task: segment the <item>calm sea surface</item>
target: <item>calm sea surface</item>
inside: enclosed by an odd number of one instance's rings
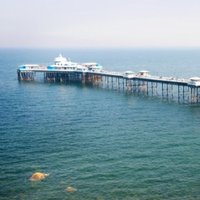
[[[27,200],[67,199],[84,200],[122,199],[147,200],[172,199],[177,200],[200,199],[200,106],[184,105],[163,101],[157,98],[147,98],[110,90],[83,86],[45,83],[41,82],[25,83],[18,83],[16,71],[18,65],[25,63],[41,63],[48,64],[60,53],[74,61],[80,62],[95,61],[101,63],[106,69],[120,71],[130,70],[137,71],[144,69],[150,70],[151,74],[183,77],[200,76],[200,50],[196,49],[180,50],[93,50],[18,50],[0,49],[0,200],[18,199]],[[40,182],[30,182],[29,178],[35,171],[39,171],[50,174],[46,179]],[[73,193],[65,192],[68,186],[76,187],[77,191]]]

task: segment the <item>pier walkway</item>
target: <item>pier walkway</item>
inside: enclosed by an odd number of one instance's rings
[[[200,78],[195,77],[188,79],[169,77],[156,76],[150,75],[148,71],[141,71],[137,73],[134,73],[130,71],[124,72],[119,72],[100,70],[95,70],[71,69],[63,67],[49,68],[48,66],[40,65],[23,65],[18,68],[17,72],[19,81],[32,81],[37,80],[38,74],[42,75],[45,82],[57,82],[64,83],[75,82],[79,82],[82,84],[90,84],[96,86],[118,90],[122,90],[136,94],[148,96],[156,96],[160,97],[169,101],[177,101],[181,103],[195,103],[195,104],[200,102]]]

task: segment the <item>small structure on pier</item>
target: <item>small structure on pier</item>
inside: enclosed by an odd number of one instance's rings
[[[86,67],[89,71],[96,72],[101,72],[103,68],[100,64],[93,62],[89,62],[91,63],[82,63],[82,66]]]
[[[124,76],[126,78],[134,78],[136,75],[136,73],[132,71],[125,71]]]
[[[193,77],[191,78],[190,79],[190,83],[189,81],[188,85],[195,86],[200,86],[200,77]]]
[[[63,57],[61,53],[59,56],[54,59],[54,64],[58,66],[61,65],[59,66],[63,66],[69,62],[71,61],[69,61],[64,57]]]
[[[40,65],[36,64],[23,64],[25,65],[21,65],[17,68],[20,69],[22,71],[24,71],[34,69],[39,69],[40,67]]]
[[[146,77],[150,76],[150,72],[146,70],[142,70],[138,72],[138,76]]]
[[[79,67],[79,68],[83,66],[81,66],[77,63],[70,61],[72,60],[67,59],[60,54],[59,56],[54,59],[54,64],[48,66],[47,68],[50,70],[62,70],[73,71],[77,70],[77,67]]]

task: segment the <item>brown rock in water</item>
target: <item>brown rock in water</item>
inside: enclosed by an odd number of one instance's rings
[[[47,176],[49,175],[44,173],[38,172],[37,172],[33,174],[32,175],[29,180],[32,181],[38,181],[42,180],[46,178],[46,176]]]
[[[69,186],[69,187],[66,188],[66,191],[72,193],[76,191],[77,191],[77,189]]]

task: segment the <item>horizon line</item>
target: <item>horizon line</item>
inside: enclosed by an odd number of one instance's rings
[[[48,50],[46,49],[52,50],[56,50],[60,49],[67,50],[124,50],[145,49],[149,50],[148,49],[154,50],[152,49],[161,49],[165,50],[170,49],[200,49],[200,46],[158,46],[160,47],[156,46],[137,46],[133,47],[0,47],[1,50],[6,49],[11,49],[16,50],[14,49],[27,50]]]

